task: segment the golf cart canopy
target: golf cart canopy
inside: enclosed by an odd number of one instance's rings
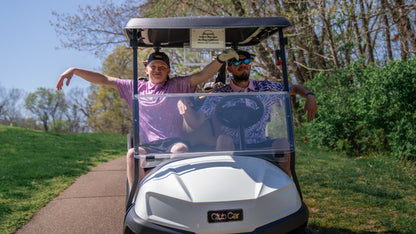
[[[219,38],[220,46],[225,47],[254,46],[283,28],[291,26],[288,20],[283,17],[260,17],[256,18],[238,17],[203,16],[201,17],[184,17],[162,18],[134,18],[129,20],[124,30],[126,36],[131,43],[136,37],[138,47],[159,47],[180,48],[192,46],[191,37],[204,40],[209,44],[215,44],[212,42]]]

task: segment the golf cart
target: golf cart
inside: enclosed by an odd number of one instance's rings
[[[308,210],[303,201],[295,170],[295,155],[294,138],[285,53],[286,40],[283,36],[283,29],[291,24],[283,17],[252,18],[234,17],[179,17],[177,18],[135,18],[130,20],[125,27],[125,33],[133,50],[134,77],[134,123],[133,144],[135,151],[135,179],[131,191],[127,185],[126,212],[124,223],[124,233],[305,233],[308,220]],[[227,47],[236,48],[255,45],[277,33],[279,40],[279,49],[275,55],[281,59],[284,82],[284,92],[202,93],[137,95],[137,47],[166,48],[182,48],[222,50]],[[184,153],[139,154],[140,134],[139,117],[152,109],[139,107],[160,100],[175,106],[179,101],[199,102],[192,107],[197,111],[204,108],[212,113],[212,119],[206,121],[207,130],[186,128],[186,121],[179,123],[184,125],[183,139],[189,141],[189,151]],[[216,150],[215,141],[223,129],[229,129],[237,140],[233,149],[223,150]],[[272,145],[255,148],[250,147],[255,140],[246,133],[255,130],[262,138],[274,140]],[[159,113],[160,124],[175,124],[165,115],[180,114],[179,113]],[[139,175],[139,166],[148,170],[147,175]],[[282,171],[283,165],[290,165],[289,171]],[[211,143],[206,139],[214,139]]]

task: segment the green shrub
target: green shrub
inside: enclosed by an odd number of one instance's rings
[[[306,124],[308,138],[314,143],[332,148],[345,150],[349,155],[361,155],[376,151],[391,151],[396,157],[415,159],[416,153],[416,61],[393,61],[389,64],[364,66],[362,59],[350,65],[347,69],[338,69],[329,74],[321,73],[312,81],[305,84],[315,92],[318,104],[318,113],[316,119],[311,123]]]

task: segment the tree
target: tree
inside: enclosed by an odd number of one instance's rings
[[[66,95],[68,109],[65,112],[65,117],[67,124],[67,130],[71,132],[86,132],[90,130],[88,122],[89,118],[92,114],[92,110],[93,100],[89,98],[90,93],[88,88],[74,88],[69,91],[67,97]]]
[[[94,8],[88,6],[84,8],[79,8],[79,12],[73,15],[54,13],[56,19],[53,23],[58,34],[62,39],[63,46],[83,50],[89,50],[99,54],[115,48],[114,44],[121,43],[126,44],[126,40],[123,34],[123,27],[128,20],[133,17],[160,17],[197,16],[239,16],[252,17],[285,16],[293,25],[285,30],[285,34],[289,42],[287,48],[289,76],[292,82],[302,84],[309,80],[313,80],[317,74],[322,72],[329,73],[339,68],[345,68],[359,59],[364,58],[364,63],[368,65],[379,62],[385,63],[391,60],[401,58],[406,59],[413,58],[416,51],[416,36],[414,32],[416,27],[416,4],[411,0],[381,0],[377,1],[371,0],[327,1],[279,0],[220,0],[191,1],[187,0],[152,0],[142,1],[127,0],[123,3],[117,5],[109,1],[102,1],[100,5]],[[257,55],[252,77],[277,81],[282,81],[282,76],[280,68],[276,69],[274,51],[279,50],[279,41],[276,35],[249,50]],[[174,73],[180,73],[182,68],[178,59],[181,52],[170,51],[171,60],[177,62]],[[297,105],[295,99],[293,103],[296,111]]]
[[[38,118],[38,120],[42,122],[44,130],[48,131],[50,126],[58,122],[58,120],[61,121],[65,110],[66,110],[66,102],[64,98],[64,92],[55,91],[55,92],[51,89],[44,88],[40,87],[34,92],[27,95],[25,99],[25,106],[28,111]]]
[[[125,101],[119,98],[119,95],[117,90],[103,86],[94,86],[90,97],[93,101],[91,108],[91,114],[89,117],[89,122],[93,131],[108,132],[123,134],[129,133],[132,128],[132,115],[129,107]],[[131,78],[132,72],[131,50],[125,46],[118,46],[111,55],[109,55],[103,64],[103,73],[107,75],[124,79]],[[141,57],[148,52],[146,51],[140,51]],[[143,71],[141,66],[139,70]]]
[[[409,58],[411,53],[416,53],[416,37],[414,31],[415,28],[414,25],[412,26],[408,16],[412,11],[414,12],[415,7],[416,4],[413,4],[413,9],[411,5],[406,5],[406,0],[394,0],[394,4],[391,8],[391,14],[393,15],[394,21],[397,25],[397,34],[400,45],[401,57],[404,61]]]
[[[312,81],[308,81],[307,86],[320,91],[316,101],[320,103],[319,112],[313,123],[307,123],[307,134],[310,141],[314,144],[328,147],[341,149],[354,156],[360,156],[382,151],[390,152],[399,158],[416,159],[416,120],[415,116],[416,110],[416,85],[416,61],[405,60],[397,60],[383,66],[375,64],[365,66],[363,58],[357,62],[353,63],[347,68],[338,69],[330,74],[320,74]]]
[[[0,116],[3,116],[6,112],[6,108],[5,108],[7,104],[8,100],[6,91],[4,87],[0,87]]]
[[[225,0],[221,1],[213,0],[200,1],[178,0],[157,0],[138,1],[127,0],[123,3],[117,4],[107,1],[103,1],[96,7],[87,6],[79,9],[78,13],[72,15],[53,12],[55,20],[51,23],[61,38],[63,46],[83,50],[89,50],[99,54],[114,48],[115,44],[126,42],[123,32],[123,27],[128,20],[133,17],[164,17],[210,15],[261,17],[278,15],[288,17],[293,24],[288,30],[291,44],[290,53],[295,52],[291,66],[291,70],[301,84],[306,79],[312,79],[315,73],[330,68],[340,66],[346,67],[350,63],[363,56],[367,58],[367,63],[371,63],[377,59],[382,60],[389,60],[391,56],[383,56],[388,54],[395,58],[402,54],[402,59],[404,55],[414,56],[416,44],[414,29],[416,24],[416,5],[410,0],[391,1],[387,0],[374,1],[370,0],[328,1],[320,0],[311,2],[299,0],[290,1],[262,0],[250,0],[246,1],[236,0]],[[278,79],[280,75],[275,73],[269,68],[269,64],[273,64],[273,49],[278,45],[270,41],[261,44],[256,50],[260,63],[267,77]],[[389,41],[385,40],[380,43],[377,38],[390,35],[397,35],[397,39],[393,38],[393,43],[401,41],[390,48]],[[329,61],[333,66],[328,66]]]
[[[383,16],[383,22],[385,29],[385,39],[387,52],[389,60],[392,60],[393,58],[393,54],[392,50],[391,39],[390,24],[388,14],[387,15],[388,5],[387,0],[381,0],[380,3],[384,12],[382,18]]]
[[[135,17],[139,17],[138,10],[139,10],[138,6],[141,1],[136,1],[126,0],[124,3],[117,5],[111,1],[103,0],[100,4],[94,7],[88,4],[85,8],[79,7],[78,12],[73,15],[66,13],[60,13],[54,10],[52,14],[56,19],[49,22],[54,27],[57,34],[60,37],[63,48],[73,48],[79,50],[84,50],[91,51],[97,55],[105,55],[119,44],[127,42],[123,32],[123,27],[130,18]]]
[[[23,95],[23,90],[17,89],[12,89],[8,91],[3,87],[0,87],[0,122],[6,124],[13,124],[19,122],[21,118],[21,114],[20,109],[18,106],[21,98]]]

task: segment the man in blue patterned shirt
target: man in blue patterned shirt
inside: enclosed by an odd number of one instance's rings
[[[239,60],[229,60],[227,70],[232,74],[232,78],[230,84],[213,91],[216,92],[266,92],[270,91],[274,92],[283,91],[284,83],[268,81],[259,81],[250,79],[251,66],[250,64],[255,56],[243,50],[236,50],[239,56]],[[265,105],[265,113],[259,122],[248,128],[246,135],[247,148],[265,148],[269,147],[273,144],[287,144],[287,143],[270,139],[264,135],[265,124],[268,117],[267,111],[267,100],[262,100]],[[186,121],[191,128],[196,128],[213,115],[215,107],[219,100],[218,98],[207,99],[198,112],[196,112],[183,103],[178,104],[180,113],[184,116]],[[299,95],[306,98],[303,114],[308,113],[308,121],[312,121],[317,111],[317,104],[314,94],[305,87],[300,85],[289,85],[289,95]],[[223,126],[221,133],[217,139],[216,150],[234,150],[238,144],[238,134],[236,129],[230,129]],[[289,165],[287,165],[286,172],[290,175]]]

